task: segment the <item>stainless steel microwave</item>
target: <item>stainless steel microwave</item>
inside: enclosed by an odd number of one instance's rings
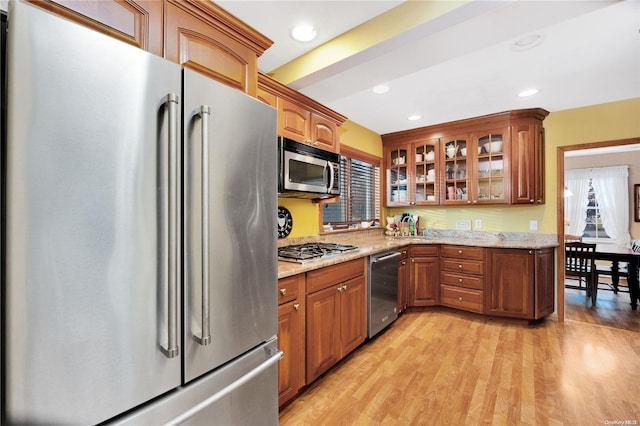
[[[340,158],[338,154],[300,143],[284,137],[278,137],[279,178],[278,193],[279,197],[307,198],[314,199],[335,197],[340,195]]]

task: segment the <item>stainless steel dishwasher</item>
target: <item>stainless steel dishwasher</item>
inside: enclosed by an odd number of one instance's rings
[[[393,322],[397,317],[398,289],[398,259],[400,252],[396,250],[392,250],[370,256],[369,260],[368,323],[368,337],[371,338]]]

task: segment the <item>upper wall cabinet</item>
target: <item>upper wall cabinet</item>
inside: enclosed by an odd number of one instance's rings
[[[272,42],[212,2],[189,0],[166,0],[165,57],[255,97],[257,86],[257,58],[270,46]]]
[[[190,68],[252,96],[256,95],[258,74],[257,59],[273,42],[218,6],[214,2],[193,0],[102,0],[98,1],[80,0],[27,0],[36,5],[86,26]]]
[[[56,14],[135,46],[148,51],[159,56],[163,56],[163,2],[154,0],[129,0],[119,1],[113,0],[91,1],[65,0],[26,0],[31,3]]]
[[[266,75],[258,74],[258,83],[257,98],[278,109],[278,134],[285,137],[323,149],[334,152],[339,152],[339,127],[345,122],[347,118],[298,92],[278,82]]]
[[[387,206],[406,206],[420,204],[460,205],[544,203],[544,130],[542,123],[548,112],[542,109],[528,109],[511,111],[383,135],[384,159],[386,166],[385,182]],[[438,141],[434,150],[437,154],[436,161],[424,171],[416,166],[421,164],[415,141]],[[424,195],[420,194],[420,182],[426,182]],[[433,181],[433,193],[427,184],[429,180]],[[421,158],[427,166],[426,156]],[[432,166],[436,171],[428,171]]]

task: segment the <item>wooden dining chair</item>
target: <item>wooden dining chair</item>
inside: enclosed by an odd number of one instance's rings
[[[565,277],[574,278],[585,278],[586,282],[586,289],[587,297],[591,298],[592,305],[595,306],[597,297],[598,273],[595,264],[595,254],[596,244],[592,244],[575,241],[565,243]]]

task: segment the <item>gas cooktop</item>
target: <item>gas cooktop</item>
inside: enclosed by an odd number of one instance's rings
[[[278,248],[278,260],[300,263],[305,263],[309,261],[318,260],[325,258],[331,255],[339,254],[350,251],[357,250],[357,246],[332,243],[307,243],[303,244],[286,246]]]

